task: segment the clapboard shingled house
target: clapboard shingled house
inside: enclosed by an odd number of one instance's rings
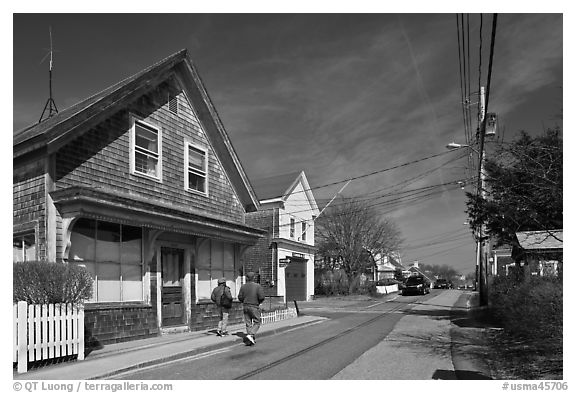
[[[246,222],[250,225],[267,231],[267,236],[259,240],[257,244],[246,252],[246,267],[258,273],[267,296],[280,297],[283,301],[300,300],[309,300],[314,294],[314,255],[316,251],[314,236],[314,220],[319,214],[318,207],[304,171],[251,180],[260,202],[259,210],[247,214]]]
[[[109,88],[41,122],[15,133],[13,140],[13,214],[14,260],[36,260],[84,265],[94,279],[94,296],[85,306],[87,332],[102,343],[117,342],[159,334],[164,330],[198,330],[215,325],[217,317],[209,298],[218,278],[225,277],[236,295],[243,278],[243,253],[264,235],[264,231],[245,225],[245,213],[257,210],[259,203],[212,103],[186,50],[182,50]],[[240,319],[241,314],[238,302],[232,318]]]

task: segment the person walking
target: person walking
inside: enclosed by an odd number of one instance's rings
[[[226,284],[226,279],[221,277],[218,281],[218,285],[212,292],[211,296],[211,300],[218,306],[219,316],[220,319],[218,325],[217,336],[223,336],[228,335],[227,327],[228,323],[229,313],[232,306],[232,300],[233,298],[230,289]]]
[[[265,300],[263,288],[258,283],[254,282],[255,276],[255,272],[248,272],[246,275],[247,282],[242,285],[238,294],[239,301],[243,303],[243,311],[247,334],[247,339],[251,345],[255,345],[255,335],[259,329],[261,324],[261,315],[260,304]]]

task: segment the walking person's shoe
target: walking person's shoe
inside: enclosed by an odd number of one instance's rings
[[[217,336],[223,336],[223,332],[221,330],[217,330]]]
[[[250,343],[250,345],[254,345],[255,344],[255,340],[254,335],[247,335],[247,338]]]

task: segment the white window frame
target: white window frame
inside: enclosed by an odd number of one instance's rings
[[[143,177],[157,181],[162,183],[162,128],[145,121],[134,115],[130,115],[130,173],[134,175]],[[156,131],[158,136],[158,149],[157,158],[158,162],[157,167],[157,176],[155,176],[145,173],[140,172],[136,170],[136,124],[139,124],[145,128]],[[149,152],[153,155],[155,153]]]
[[[306,221],[302,221],[301,224],[301,238],[302,242],[306,242],[307,234],[307,225]]]
[[[185,190],[199,195],[208,196],[209,187],[208,160],[208,150],[204,147],[198,145],[186,139],[184,146],[185,146],[184,153],[184,186]],[[189,151],[190,147],[204,153],[205,160],[204,161],[204,171],[189,167]],[[196,175],[203,177],[205,182],[204,192],[194,189],[190,188],[189,183],[189,173],[191,172]]]
[[[295,238],[295,219],[292,217],[290,217],[289,235],[290,238]]]

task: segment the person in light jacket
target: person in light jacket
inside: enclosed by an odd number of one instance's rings
[[[258,283],[254,282],[255,274],[254,272],[247,272],[246,277],[247,282],[240,288],[238,296],[239,301],[243,303],[243,310],[247,333],[247,339],[251,345],[255,345],[255,335],[260,327],[261,323],[261,314],[260,305],[265,299],[263,288]]]
[[[219,314],[220,319],[218,324],[217,335],[222,336],[228,335],[227,327],[229,315],[230,310],[232,306],[232,300],[233,298],[231,294],[230,289],[226,284],[226,279],[221,277],[218,281],[218,285],[212,292],[211,296],[211,300],[218,306]]]

